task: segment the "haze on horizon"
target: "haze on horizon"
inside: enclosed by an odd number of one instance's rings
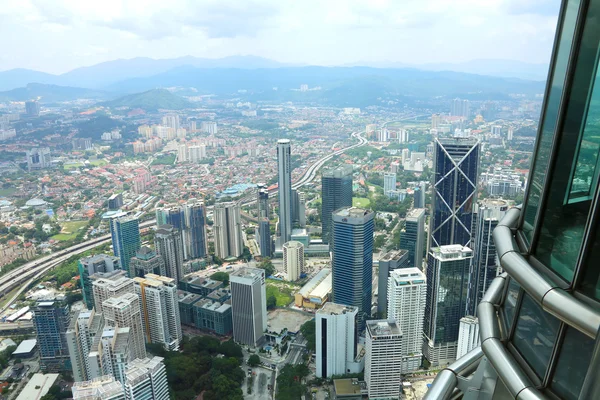
[[[460,63],[475,59],[501,59],[535,63],[547,63],[550,56],[559,5],[559,0],[341,0],[288,2],[277,0],[220,1],[216,0],[92,0],[25,0],[17,2],[0,0],[0,45],[4,50],[0,55],[0,71],[16,68],[26,68],[52,73],[62,73],[79,67],[122,58],[147,57],[160,59],[187,56],[217,58],[235,55],[255,55],[290,64],[333,65],[392,63],[416,65],[431,63]]]

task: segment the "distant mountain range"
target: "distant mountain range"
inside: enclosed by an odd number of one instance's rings
[[[73,100],[76,99],[107,99],[114,96],[106,92],[90,89],[75,87],[53,85],[51,84],[30,83],[23,87],[17,88],[2,92],[0,92],[0,101],[26,101],[35,98],[42,98],[44,103],[49,103]]]
[[[165,89],[154,89],[148,91],[124,96],[102,104],[109,107],[117,107],[140,108],[147,110],[156,110],[161,109],[178,110],[192,107],[191,103],[185,99],[172,93]]]

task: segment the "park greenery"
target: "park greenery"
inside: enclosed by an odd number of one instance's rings
[[[226,287],[229,283],[229,274],[225,272],[215,272],[209,277],[214,280],[223,282],[223,283]]]
[[[307,391],[307,387],[302,382],[303,379],[309,375],[309,367],[302,363],[301,364],[295,365],[288,364],[281,369],[277,378],[277,389],[276,400],[299,400],[306,397]]]
[[[307,340],[306,347],[310,352],[314,352],[316,347],[316,323],[315,318],[311,320],[306,322],[301,326],[300,330],[303,336]]]

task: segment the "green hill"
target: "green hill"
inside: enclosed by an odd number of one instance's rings
[[[192,107],[191,103],[185,99],[172,93],[165,89],[154,89],[148,91],[124,96],[108,102],[103,103],[103,105],[114,108],[119,107],[140,108],[148,110],[166,109],[173,110],[183,109]]]

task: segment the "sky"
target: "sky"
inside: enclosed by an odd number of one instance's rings
[[[255,55],[291,64],[344,65],[359,63],[365,65],[386,62],[419,65],[430,63],[460,63],[475,59],[504,59],[535,63],[547,63],[550,57],[560,0],[235,0],[0,0],[0,71],[15,68],[27,68],[52,73],[61,73],[77,68],[115,59],[136,57],[171,58],[189,55],[198,57],[215,58],[236,55]]]

